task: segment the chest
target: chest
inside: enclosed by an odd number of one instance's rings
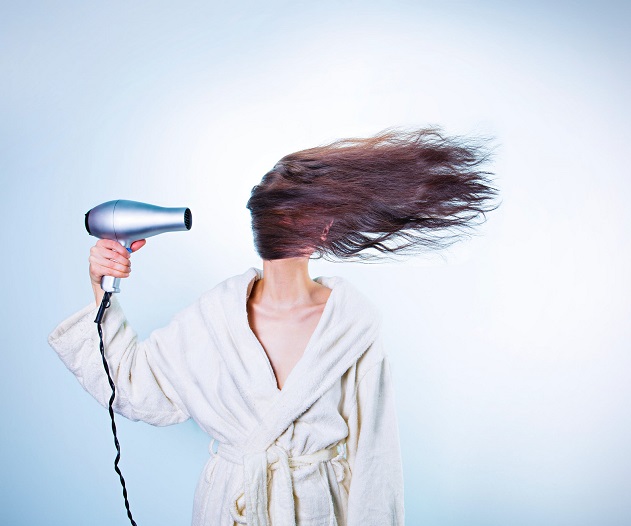
[[[281,314],[273,314],[267,313],[248,303],[248,320],[252,331],[257,338],[267,355],[276,378],[278,388],[281,389],[290,373],[301,358],[318,324],[324,309],[324,305],[318,305],[297,309]]]

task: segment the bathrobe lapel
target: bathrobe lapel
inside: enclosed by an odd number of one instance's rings
[[[247,284],[256,277],[256,269],[251,268],[244,273],[226,280],[201,297],[200,306],[214,349],[224,363],[225,374],[230,375],[234,384],[241,395],[245,411],[254,417],[255,426],[260,423],[267,408],[276,394],[270,388],[270,379],[266,376],[272,372],[264,370],[269,366],[265,364],[266,356],[253,344],[248,335],[247,312],[242,312],[242,302],[245,309],[245,296],[251,286]],[[244,300],[240,299],[243,294]]]

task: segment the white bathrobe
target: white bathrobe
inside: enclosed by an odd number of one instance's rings
[[[232,526],[237,523],[252,526],[387,526],[404,524],[402,467],[390,369],[380,335],[380,315],[366,297],[342,277],[318,277],[315,281],[332,289],[320,320],[303,354],[280,391],[267,355],[248,324],[246,302],[255,281],[264,275],[255,267],[222,282],[177,314],[167,326],[154,331],[141,342],[127,321],[115,294],[102,322],[106,355],[116,387],[115,411],[129,419],[161,426],[182,422],[192,417],[214,439],[209,446],[209,459],[200,476],[194,498],[192,526]],[[101,359],[95,317],[97,308],[93,303],[62,322],[49,336],[49,343],[87,391],[105,407],[111,394]]]

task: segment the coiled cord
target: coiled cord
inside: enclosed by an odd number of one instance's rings
[[[118,466],[120,458],[120,446],[117,437],[116,427],[114,418],[113,403],[115,399],[115,386],[110,374],[108,365],[105,357],[104,350],[103,336],[102,332],[101,323],[103,317],[106,309],[110,306],[110,302],[111,292],[105,292],[95,320],[100,340],[100,351],[104,368],[106,372],[109,384],[112,390],[112,394],[109,400],[109,410],[114,438],[114,441],[117,452],[116,458],[114,464],[115,471],[119,476],[121,484],[123,488],[123,495],[128,517],[133,526],[138,526],[133,519],[130,509],[127,495],[127,491],[124,478]]]

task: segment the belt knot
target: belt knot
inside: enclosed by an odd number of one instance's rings
[[[212,441],[209,451],[231,462],[244,466],[244,488],[236,493],[231,500],[230,513],[234,522],[251,526],[269,526],[270,521],[268,511],[268,488],[270,472],[275,471],[279,481],[277,488],[275,507],[278,517],[275,523],[281,526],[296,526],[291,469],[297,468],[331,460],[338,482],[344,479],[345,470],[342,461],[346,455],[345,443],[334,445],[311,454],[290,457],[285,449],[275,443],[264,451],[242,454],[235,448],[227,444],[219,444],[215,452]]]

